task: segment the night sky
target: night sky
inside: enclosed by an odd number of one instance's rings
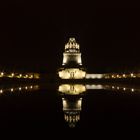
[[[106,72],[122,70],[126,69],[133,70],[133,69],[138,70],[140,69],[140,25],[140,10],[138,4],[128,3],[111,3],[104,1],[103,3],[95,1],[91,3],[85,3],[81,1],[77,2],[73,1],[60,2],[44,0],[32,1],[19,0],[15,1],[14,0],[10,1],[7,1],[0,4],[0,48],[1,52],[0,57],[0,70],[7,69],[18,70],[33,71],[50,73],[51,72],[55,72],[58,67],[62,65],[62,54],[64,50],[64,46],[67,42],[70,37],[75,37],[81,48],[83,63],[84,65],[90,73],[95,72]]]

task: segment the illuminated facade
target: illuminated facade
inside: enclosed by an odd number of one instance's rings
[[[82,62],[80,48],[79,44],[77,43],[76,42],[75,38],[70,38],[67,44],[65,44],[65,50],[63,54],[63,57],[62,68],[59,69],[58,74],[61,79],[81,79],[85,78],[86,74],[86,73],[83,67],[82,66]]]
[[[103,74],[86,74],[86,79],[101,79],[105,77],[105,75]]]

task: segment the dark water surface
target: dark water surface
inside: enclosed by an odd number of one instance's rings
[[[140,91],[138,87],[133,87],[125,85],[101,85],[97,84],[83,85],[78,84],[72,85],[67,84],[57,85],[48,85],[43,84],[35,85],[30,84],[29,85],[11,86],[7,87],[1,86],[0,89],[0,110],[1,128],[20,130],[20,129],[39,130],[43,129],[46,130],[50,129],[51,130],[80,130],[80,129],[101,131],[102,130],[112,130],[117,128],[122,130],[127,128],[128,129],[139,128],[140,112]]]

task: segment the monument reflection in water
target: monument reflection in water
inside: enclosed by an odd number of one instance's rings
[[[64,116],[65,121],[68,123],[69,127],[75,127],[77,122],[80,120],[80,113],[82,109],[82,99],[83,95],[86,91],[86,87],[84,85],[80,84],[63,84],[59,86],[58,90],[60,94],[62,97],[62,101]]]

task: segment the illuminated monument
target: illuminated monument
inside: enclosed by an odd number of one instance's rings
[[[76,42],[75,38],[69,38],[69,40],[67,44],[65,44],[65,50],[63,54],[63,56],[62,69],[61,67],[58,71],[58,74],[61,79],[81,79],[85,78],[86,74],[86,73],[82,65],[82,61],[81,56],[80,47],[78,43]]]

